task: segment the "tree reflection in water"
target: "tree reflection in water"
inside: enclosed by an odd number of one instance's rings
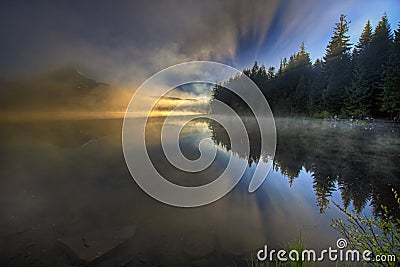
[[[400,219],[400,213],[396,208],[396,204],[390,189],[395,188],[398,192],[400,188],[399,178],[400,174],[398,165],[400,144],[400,131],[397,125],[378,123],[365,126],[354,125],[349,123],[323,122],[307,120],[287,119],[276,119],[277,131],[277,147],[274,162],[274,170],[287,177],[290,187],[299,176],[302,169],[310,173],[313,179],[313,186],[316,196],[316,202],[322,214],[328,206],[330,197],[335,190],[339,190],[345,209],[352,205],[357,212],[361,212],[369,201],[375,215],[380,215],[382,211],[381,205],[387,206],[391,214]],[[256,121],[249,117],[243,119],[249,134],[250,148],[250,155],[237,151],[231,151],[241,157],[248,160],[249,166],[257,164],[260,158],[260,137]],[[212,133],[212,138],[216,144],[225,148],[231,150],[229,137],[221,125],[213,121],[209,121],[209,128]]]

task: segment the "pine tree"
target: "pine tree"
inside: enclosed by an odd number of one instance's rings
[[[355,60],[358,56],[362,55],[365,55],[367,51],[371,44],[372,38],[372,27],[370,21],[371,20],[368,20],[365,26],[357,44],[355,46],[353,53],[353,57]]]
[[[345,105],[342,111],[347,115],[359,117],[371,115],[372,93],[372,86],[373,82],[371,79],[371,74],[373,70],[373,67],[370,63],[370,47],[372,39],[372,28],[369,20],[368,20],[360,37],[358,42],[355,46],[353,53],[354,68],[352,75],[352,82],[350,86],[346,87],[346,96]]]
[[[258,72],[259,70],[258,63],[259,62],[255,61],[253,66],[251,70],[251,75],[255,76]]]
[[[321,59],[316,59],[312,67],[312,80],[310,85],[310,89],[308,103],[308,112],[310,116],[315,115],[320,116],[320,114],[323,110],[323,103],[321,103],[322,96],[323,92],[323,89],[326,88],[326,81],[325,76],[323,70],[323,63]]]
[[[379,101],[380,96],[382,95],[385,81],[385,71],[386,71],[389,59],[389,56],[391,49],[393,37],[388,19],[387,18],[386,14],[384,14],[376,27],[374,31],[373,36],[371,43],[371,60],[370,64],[373,66],[373,70],[371,74],[371,78],[373,82],[372,87],[372,97],[374,100],[372,107],[372,111],[374,116],[379,116],[383,115],[380,112],[382,105]]]
[[[286,70],[288,65],[287,59],[288,58],[284,57],[283,62],[282,66],[283,64],[283,70],[285,71]]]
[[[267,75],[268,79],[271,79],[275,77],[275,67],[271,66],[268,68],[268,73]]]
[[[346,96],[346,92],[345,88],[349,85],[350,77],[349,73],[350,63],[350,48],[349,37],[347,33],[349,29],[349,23],[346,19],[345,15],[341,13],[339,22],[335,26],[333,35],[326,49],[326,54],[324,58],[325,62],[324,67],[328,84],[324,92],[324,109],[331,113],[338,113],[342,108],[342,103]]]
[[[390,55],[387,68],[386,68],[382,95],[382,99],[381,110],[387,112],[392,116],[390,118],[399,119],[400,115],[400,22],[398,28],[395,32],[395,37],[392,49]]]
[[[345,107],[343,109],[343,113],[351,116],[360,117],[371,116],[371,97],[372,93],[370,84],[367,78],[366,72],[364,67],[361,63],[357,63],[354,69],[353,73],[353,77],[351,86],[347,87],[346,86],[347,96],[345,103]]]
[[[283,73],[284,69],[283,65],[283,61],[281,58],[280,63],[280,65],[278,71],[278,76],[279,76]]]
[[[293,110],[295,114],[305,114],[307,111],[307,101],[308,89],[309,87],[305,78],[302,74],[301,77],[295,91],[293,95],[292,106]]]

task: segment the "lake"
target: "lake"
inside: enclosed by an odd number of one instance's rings
[[[250,137],[250,154],[232,150],[227,134],[219,124],[205,119],[197,119],[186,125],[180,135],[181,152],[191,160],[199,156],[198,143],[205,138],[211,138],[217,149],[217,156],[211,166],[199,173],[188,173],[174,170],[162,153],[159,134],[164,118],[155,116],[147,121],[146,142],[149,154],[158,171],[175,183],[190,186],[207,184],[225,169],[230,154],[248,165],[237,187],[221,199],[208,205],[194,208],[179,208],[160,203],[143,192],[131,177],[124,159],[121,142],[122,119],[93,119],[22,122],[3,122],[0,131],[1,210],[0,215],[1,252],[0,266],[69,266],[74,265],[105,266],[247,266],[247,260],[265,245],[275,249],[281,248],[300,234],[304,240],[305,247],[317,250],[335,246],[339,233],[331,227],[332,219],[345,218],[334,204],[371,215],[379,215],[382,211],[381,205],[385,205],[395,217],[400,218],[391,189],[400,190],[400,127],[396,124],[380,122],[358,125],[348,122],[333,122],[282,118],[276,119],[277,145],[273,168],[260,188],[252,194],[248,192],[249,183],[257,164],[266,164],[260,157],[259,137],[255,131]],[[171,123],[180,124],[183,117],[177,116]],[[250,121],[245,125],[250,133],[253,126]]]

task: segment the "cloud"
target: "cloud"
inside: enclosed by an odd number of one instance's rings
[[[0,74],[6,78],[33,74],[66,65],[72,65],[98,80],[134,88],[153,74],[170,65],[192,60],[212,60],[230,64],[240,69],[246,66],[253,60],[277,64],[280,57],[286,56],[295,51],[303,39],[310,48],[323,50],[330,35],[337,13],[350,11],[362,5],[359,1],[334,2],[310,0],[305,1],[283,1],[275,0],[246,2],[238,0],[207,1],[120,1],[116,2],[104,1],[81,1],[73,2],[64,0],[60,1],[38,1],[34,3],[14,1],[2,1],[0,9],[0,33],[3,37],[0,46]],[[369,14],[376,10],[363,10]],[[395,5],[390,2],[387,7]]]
[[[251,4],[240,1],[170,1],[166,2],[140,1],[120,1],[116,3],[109,3],[98,1],[86,1],[73,4],[68,1],[58,3],[42,2],[32,5],[25,3],[3,4],[1,20],[2,25],[1,34],[8,37],[0,47],[5,60],[0,66],[4,74],[25,74],[70,64],[80,68],[84,71],[108,82],[125,83],[136,85],[155,72],[170,65],[190,60],[208,60],[225,61],[234,59],[238,41],[242,36],[251,33],[254,40],[261,41],[267,32],[277,1],[257,1]]]

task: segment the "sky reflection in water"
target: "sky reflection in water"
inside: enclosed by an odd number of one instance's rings
[[[390,192],[392,187],[399,189],[399,170],[395,163],[399,154],[399,130],[397,126],[376,124],[371,129],[352,125],[284,119],[277,119],[278,145],[273,170],[260,188],[253,194],[247,193],[248,185],[257,160],[257,137],[250,136],[251,150],[249,155],[242,155],[237,151],[232,152],[250,164],[243,178],[230,193],[218,201],[203,207],[188,209],[171,207],[157,202],[142,191],[131,178],[125,164],[121,148],[121,119],[102,120],[61,121],[28,123],[7,123],[1,130],[0,152],[7,157],[0,158],[1,190],[0,197],[3,207],[0,213],[0,220],[3,254],[0,260],[17,264],[48,265],[76,262],[82,260],[89,261],[95,266],[130,263],[134,266],[143,262],[147,264],[183,264],[203,259],[216,264],[233,264],[266,244],[273,248],[279,248],[301,232],[307,247],[318,249],[334,245],[339,235],[330,227],[331,219],[342,216],[332,201],[367,212],[379,214],[381,203],[394,208]],[[147,138],[148,151],[159,171],[169,175],[171,181],[188,185],[196,185],[210,182],[226,165],[230,151],[229,141],[219,126],[205,120],[198,120],[184,127],[180,140],[182,151],[189,159],[198,157],[197,143],[203,138],[211,136],[218,146],[217,158],[211,166],[200,174],[189,175],[171,170],[162,154],[158,138]],[[149,137],[157,133],[162,118],[155,118],[149,121]]]

